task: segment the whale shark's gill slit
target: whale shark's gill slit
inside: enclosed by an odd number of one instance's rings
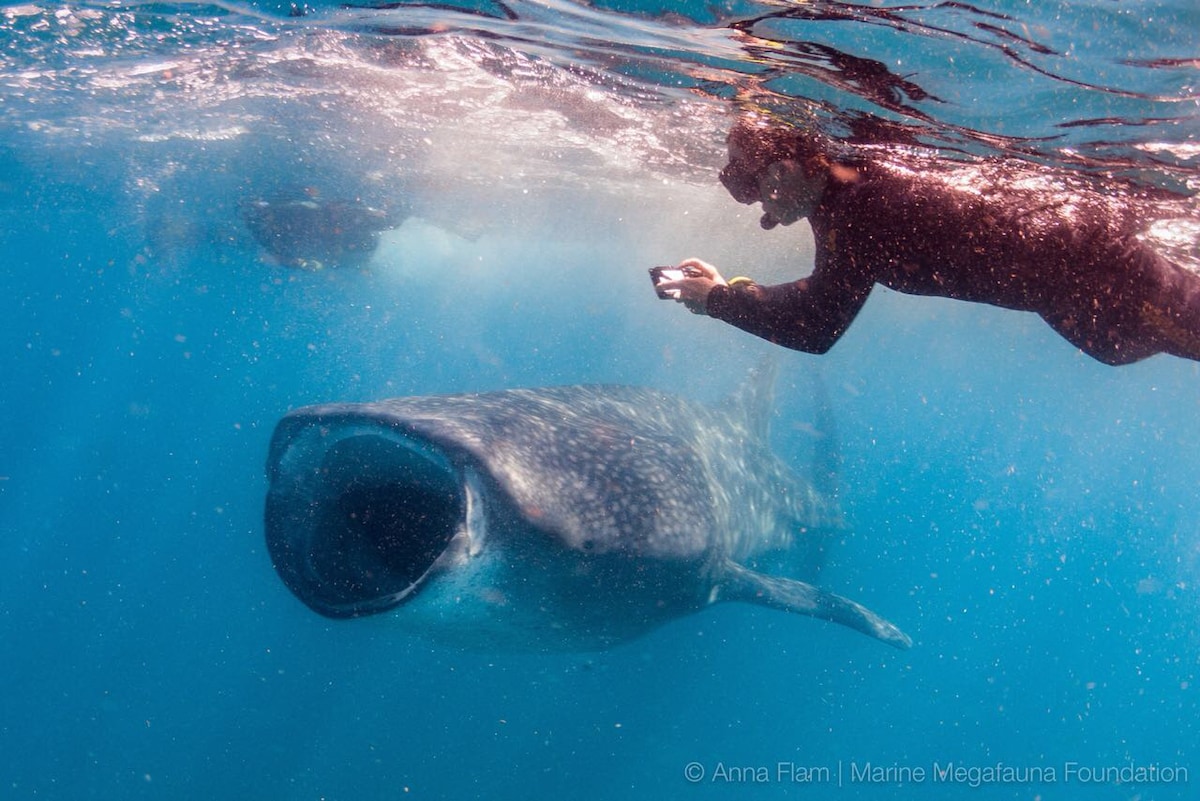
[[[268,507],[268,528],[275,514],[292,520],[288,549],[298,553],[305,568],[293,574],[289,583],[308,606],[329,617],[351,617],[381,612],[397,604],[414,590],[463,525],[467,511],[466,495],[458,474],[440,454],[384,427],[369,433],[352,428],[307,439],[308,450],[293,464],[300,475],[313,475],[317,480],[297,482],[294,497],[281,497]],[[296,505],[305,507],[302,517],[295,510]]]

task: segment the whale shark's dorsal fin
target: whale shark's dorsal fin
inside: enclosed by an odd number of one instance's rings
[[[775,385],[778,372],[778,359],[772,356],[764,356],[750,371],[747,377],[735,391],[723,401],[721,407],[729,417],[744,424],[752,437],[763,442],[767,441],[774,402]]]
[[[780,610],[798,613],[837,623],[864,633],[900,649],[908,649],[913,641],[897,627],[860,604],[799,580],[763,575],[727,559],[716,568],[716,583],[712,598],[713,602],[726,600],[749,602]]]

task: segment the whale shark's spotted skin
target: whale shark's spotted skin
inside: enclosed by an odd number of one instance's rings
[[[798,548],[812,531],[840,525],[837,506],[798,478],[770,451],[766,439],[772,377],[763,369],[722,408],[710,408],[652,389],[609,385],[555,387],[306,407],[285,415],[276,428],[268,461],[267,541],[276,569],[290,589],[311,608],[330,617],[355,617],[404,605],[401,618],[432,634],[477,644],[566,648],[603,648],[720,600],[743,600],[832,620],[903,648],[911,643],[905,634],[864,607],[800,581],[761,574],[746,566],[757,558]]]

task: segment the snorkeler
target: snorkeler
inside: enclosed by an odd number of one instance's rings
[[[1154,250],[1142,237],[1157,208],[1184,200],[1170,193],[1112,181],[1103,183],[1014,160],[946,163],[904,151],[873,146],[874,156],[837,151],[819,134],[744,117],[727,138],[729,161],[719,178],[737,202],[762,205],[761,227],[767,230],[808,217],[815,241],[815,266],[808,278],[766,287],[744,277],[725,280],[714,266],[695,258],[678,264],[682,276],[655,284],[661,297],[672,297],[694,310],[786,347],[813,353],[825,353],[846,331],[877,282],[903,293],[944,297],[1038,313],[1056,332],[1094,358],[1109,365],[1125,365],[1161,352],[1200,361],[1200,276]]]

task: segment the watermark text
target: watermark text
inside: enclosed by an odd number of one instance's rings
[[[768,762],[713,760],[688,762],[683,769],[683,778],[691,784],[768,785],[791,785],[804,784],[843,787],[849,785],[956,785],[974,788],[987,786],[1060,784],[1079,785],[1142,785],[1187,784],[1190,778],[1188,765],[1128,762],[1115,764],[1106,764],[1081,761],[1023,765],[1000,762],[978,764],[949,760],[909,764],[863,760],[840,760],[827,764],[810,764],[787,760]]]

